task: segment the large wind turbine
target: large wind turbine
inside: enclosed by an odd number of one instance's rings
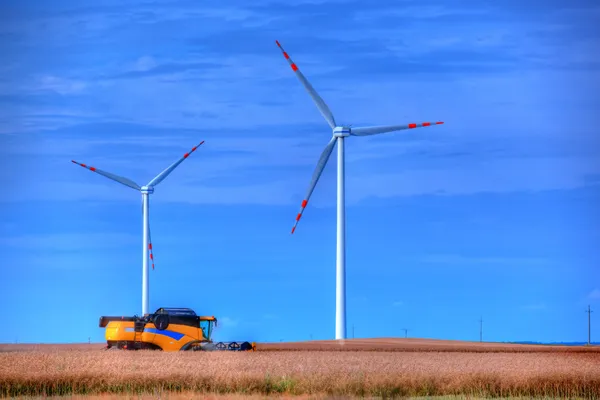
[[[140,186],[131,180],[72,160],[72,162],[117,182],[141,192],[142,196],[143,228],[143,246],[142,291],[142,315],[149,315],[149,309],[148,258],[152,259],[152,267],[154,270],[154,261],[152,253],[152,248],[149,221],[149,195],[154,192],[154,187],[164,180],[173,170],[201,145],[205,142],[201,141],[197,146],[193,147],[189,153],[185,153],[182,157],[155,177],[146,186]]]
[[[336,143],[338,144],[337,183],[337,241],[336,264],[336,339],[346,339],[345,277],[345,210],[344,187],[345,183],[344,164],[344,139],[349,136],[364,136],[415,128],[443,124],[443,122],[434,122],[412,123],[401,125],[362,127],[349,127],[337,125],[332,113],[327,105],[304,76],[278,41],[276,43],[289,63],[292,69],[307,91],[332,130],[333,136],[323,151],[315,169],[306,196],[302,202],[301,207],[291,232],[293,234],[314,189],[331,154]]]

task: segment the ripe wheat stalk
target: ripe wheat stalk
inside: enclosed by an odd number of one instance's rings
[[[182,393],[187,392],[239,394],[279,394],[302,395],[320,394],[354,396],[424,396],[445,395],[554,397],[569,398],[600,398],[600,353],[510,353],[392,352],[283,351],[277,352],[220,352],[168,353],[148,351],[121,351],[50,350],[42,351],[0,353],[0,397],[118,393],[133,394]]]

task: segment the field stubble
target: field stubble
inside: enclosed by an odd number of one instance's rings
[[[114,352],[97,350],[36,350],[0,353],[0,396],[30,396],[116,393],[135,394],[185,393],[190,392],[225,394],[260,394],[379,396],[427,396],[442,395],[566,397],[600,398],[600,353],[499,353],[425,352],[285,351],[255,352],[168,353],[148,351],[126,352]]]

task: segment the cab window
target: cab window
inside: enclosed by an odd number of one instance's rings
[[[203,335],[205,339],[210,340],[211,338],[213,325],[213,321],[201,320],[200,323],[200,327],[202,330]]]

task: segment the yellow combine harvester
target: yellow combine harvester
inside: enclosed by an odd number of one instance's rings
[[[148,349],[168,351],[213,351],[218,350],[241,351],[254,351],[256,347],[255,343],[243,342],[223,342],[213,343],[211,338],[213,327],[217,325],[217,319],[213,316],[199,316],[192,310],[188,308],[159,308],[155,313],[140,317],[136,316],[130,317],[124,317],[104,316],[100,317],[99,327],[105,328],[105,337],[107,341],[107,349],[120,349],[129,350]]]

